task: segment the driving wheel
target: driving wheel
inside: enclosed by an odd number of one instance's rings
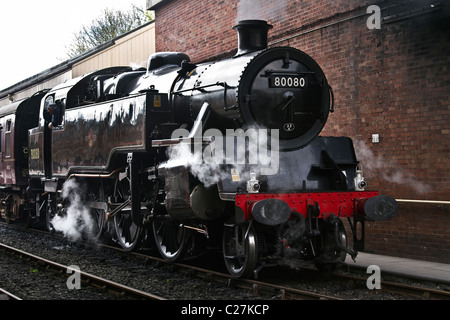
[[[124,206],[125,202],[129,202],[131,193],[130,188],[130,180],[128,176],[121,179],[117,176],[114,187],[114,194],[113,198],[116,206],[120,205],[124,205],[123,209],[114,215],[113,221],[117,237],[117,241],[122,248],[127,251],[130,251],[134,249],[140,241],[142,233],[142,228],[136,224],[134,222],[132,218],[131,203]]]

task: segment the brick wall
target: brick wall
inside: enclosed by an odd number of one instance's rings
[[[400,213],[393,221],[375,222],[366,223],[366,251],[410,258],[434,261],[445,263],[450,263],[450,239],[449,235],[450,215],[450,206],[423,204],[406,204],[402,203],[399,205]]]
[[[422,9],[431,9],[427,1],[325,1],[212,0],[194,1],[171,0],[161,2],[156,11],[156,51],[183,51],[190,55],[192,61],[197,62],[229,56],[235,52],[237,44],[236,32],[230,28],[239,20],[251,18],[265,19],[274,26],[269,35],[269,45],[289,45],[307,52],[321,65],[335,93],[335,112],[330,117],[321,135],[349,136],[354,139],[356,152],[364,167],[365,177],[370,187],[397,198],[410,199],[450,200],[450,79],[449,75],[450,55],[449,8],[445,5],[435,12],[425,13]],[[387,222],[368,223],[366,230],[366,250],[372,252],[440,261],[450,263],[450,205],[422,205],[401,203],[399,217]],[[366,24],[368,17],[366,10],[370,4],[376,4],[382,9],[381,17],[410,12],[411,17],[381,24],[381,29],[370,30]],[[372,134],[380,134],[380,143],[371,143]]]
[[[226,54],[231,50],[235,49],[237,44],[236,36],[236,32],[231,28],[234,24],[236,12],[236,4],[232,1],[208,0],[204,1],[171,1],[156,11],[156,32],[157,36],[156,45],[156,51],[179,51],[187,53],[193,62],[199,62]]]

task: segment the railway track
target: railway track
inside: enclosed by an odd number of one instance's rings
[[[170,263],[163,259],[146,254],[135,252],[129,252],[117,247],[108,245],[97,244],[99,247],[116,252],[128,257],[132,256],[145,262],[146,265],[151,264],[159,268],[164,266],[172,272],[176,272],[187,275],[192,278],[197,278],[220,283],[226,286],[248,291],[250,291],[253,296],[279,299],[286,300],[343,300],[330,295],[322,294],[304,290],[295,289],[295,288],[246,279],[236,279],[227,273],[220,272],[182,263]],[[7,225],[10,227],[18,228],[27,232],[34,232],[40,235],[50,235],[47,231],[22,228],[17,226]],[[50,261],[46,262],[44,258],[43,263],[47,263],[52,267],[54,263],[56,268],[65,271],[68,267]],[[32,254],[28,254],[20,250],[5,246],[7,250],[13,250],[18,254],[29,255],[34,258]],[[86,274],[85,278],[96,281],[95,276]],[[89,245],[89,243],[84,244]]]
[[[0,300],[19,300],[17,301],[24,300],[17,296],[5,290],[0,288]]]
[[[73,270],[79,273],[80,280],[92,286],[118,294],[122,297],[131,299],[146,300],[166,300],[159,296],[146,292],[129,287],[116,282],[114,282],[80,270]],[[72,269],[70,266],[66,266],[41,257],[7,245],[0,243],[0,250],[7,252],[15,256],[24,261],[37,263],[37,264],[46,269],[52,269],[61,273],[65,273]],[[15,297],[15,296],[2,290],[2,292],[10,297]]]
[[[198,267],[187,264],[177,263],[169,263],[162,259],[150,256],[144,256],[138,253],[133,254],[139,257],[146,259],[157,265],[165,265],[173,271],[180,272],[188,275],[191,277],[196,277],[212,281],[223,283],[225,285],[237,288],[251,291],[256,296],[260,297],[264,296],[284,300],[343,300],[341,298],[325,294],[318,293],[277,284],[241,278],[237,279],[228,274]]]
[[[114,246],[101,245],[103,248],[117,252],[126,257],[131,257],[141,260],[146,265],[152,265],[158,268],[167,268],[170,272],[188,275],[189,278],[197,278],[222,284],[229,287],[236,288],[248,291],[254,296],[263,298],[288,300],[292,299],[311,300],[332,300],[355,299],[355,297],[338,297],[332,294],[323,294],[302,289],[296,288],[290,284],[271,283],[260,281],[245,279],[237,279],[233,278],[227,273],[211,270],[185,263],[169,263],[160,258],[149,255],[145,253],[135,252],[127,252]],[[413,286],[405,284],[386,281],[382,280],[381,284],[383,292],[391,292],[397,295],[410,297],[406,299],[425,299],[429,300],[434,299],[446,300],[450,299],[450,292],[418,286]],[[332,278],[337,278],[354,283],[358,283],[358,287],[365,287],[367,278],[347,274],[335,273]],[[63,266],[59,268],[67,271],[67,266]],[[141,297],[135,296],[136,299],[142,299]],[[16,254],[23,254],[22,250]],[[86,279],[90,278],[86,275]],[[96,281],[94,279],[88,281]],[[301,282],[303,280],[296,280]]]
[[[396,294],[406,295],[420,299],[431,300],[450,300],[450,292],[448,291],[434,289],[426,287],[418,286],[395,282],[391,281],[381,280],[380,283],[382,290]],[[366,283],[367,278],[362,277],[348,274],[338,274],[338,273],[333,276],[352,281],[357,281],[362,283]]]
[[[175,271],[187,274],[191,277],[196,277],[221,282],[227,285],[237,287],[243,289],[250,290],[256,295],[271,295],[283,300],[344,300],[344,298],[297,289],[291,286],[248,279],[236,279],[227,274],[186,264],[178,263],[171,263],[159,258],[139,253],[133,252],[131,254],[139,258],[147,261],[151,261],[156,265],[165,265],[173,271]],[[383,280],[381,280],[381,286],[383,291],[399,295],[403,295],[415,298],[429,300],[450,300],[450,292],[431,288]],[[367,277],[363,277],[354,275],[339,273],[334,273],[333,278],[359,283],[360,286],[366,286]],[[318,274],[320,271],[309,269],[308,271]],[[110,247],[111,250],[122,250],[114,247]]]

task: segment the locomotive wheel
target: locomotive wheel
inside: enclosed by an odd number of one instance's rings
[[[237,278],[251,276],[254,271],[258,261],[258,251],[257,236],[253,225],[246,224],[225,225],[223,237],[223,254],[226,267],[231,275]]]
[[[6,223],[9,224],[13,221],[14,221],[20,218],[19,211],[20,213],[20,207],[19,205],[20,201],[20,197],[15,194],[11,194],[6,197],[7,198],[6,203],[3,207],[5,211],[4,214],[4,218]]]
[[[316,267],[319,271],[327,273],[335,271],[339,265],[345,261],[346,256],[347,252],[336,247],[334,237],[334,229],[329,226],[325,226],[323,230],[323,248],[318,260],[315,260],[314,263]],[[342,222],[343,221],[339,221],[338,228],[338,237],[341,245],[347,248],[347,238],[345,228]]]
[[[52,223],[51,222],[55,216],[56,214],[56,207],[55,203],[57,202],[53,199],[52,200],[50,194],[49,197],[46,201],[46,229],[50,232],[55,232],[55,229]]]
[[[99,209],[91,208],[90,213],[92,218],[94,222],[92,233],[92,238],[97,241],[102,235],[106,225],[105,210]],[[104,188],[102,183],[100,183],[97,189],[97,192],[90,192],[87,196],[87,201],[100,202],[106,202],[106,196],[105,198]]]
[[[113,220],[117,238],[117,241],[122,248],[127,251],[132,251],[140,241],[142,233],[142,228],[135,224],[132,219],[131,208],[126,208],[121,211],[115,215]],[[123,203],[129,199],[130,195],[130,181],[128,177],[121,180],[118,178],[116,179],[114,189],[114,196],[115,202],[119,204]]]
[[[187,230],[183,227],[178,222],[173,220],[167,221],[158,221],[154,220],[153,223],[153,231],[157,248],[163,258],[168,261],[172,262],[180,260],[184,257],[187,252],[189,239],[189,234]]]
[[[132,221],[131,213],[130,211],[126,213],[122,212],[114,216],[114,222],[117,238],[118,243],[121,245],[124,250],[128,251],[132,251],[140,241],[141,234],[143,230]]]

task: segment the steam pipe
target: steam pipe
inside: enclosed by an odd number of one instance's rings
[[[72,178],[80,177],[83,178],[109,178],[116,174],[118,172],[124,169],[125,168],[119,168],[115,170],[108,174],[72,174],[66,179],[69,180]]]
[[[396,199],[397,202],[414,203],[419,203],[436,204],[441,204],[450,205],[450,201],[446,201],[430,200],[420,200],[402,199]]]

